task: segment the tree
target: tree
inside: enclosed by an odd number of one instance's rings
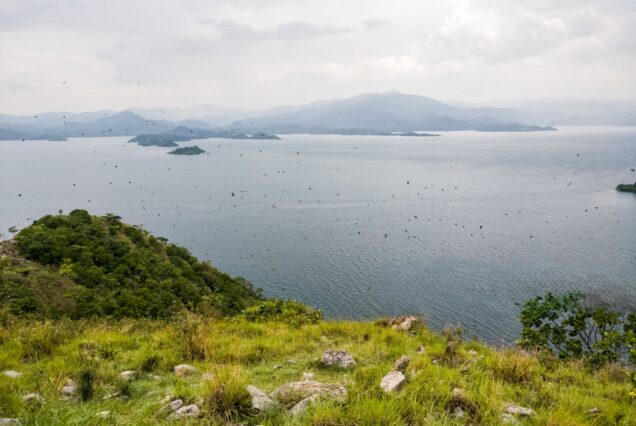
[[[549,349],[562,358],[585,358],[592,367],[599,367],[608,362],[615,362],[621,360],[636,362],[636,312],[629,313],[613,311],[602,305],[585,304],[586,298],[582,293],[570,293],[559,295],[548,293],[544,296],[537,297],[527,302],[521,312],[520,319],[523,327],[522,336],[519,342],[522,347],[529,348]]]

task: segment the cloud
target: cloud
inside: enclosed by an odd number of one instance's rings
[[[377,18],[369,18],[362,21],[361,24],[364,28],[371,30],[379,29],[380,28],[387,27],[390,25],[390,21],[388,19],[375,17]]]
[[[269,30],[256,30],[248,25],[240,24],[229,20],[225,20],[219,23],[212,22],[219,30],[223,39],[228,40],[250,40],[254,41],[277,40],[287,40],[291,41],[312,38],[336,35],[353,31],[348,28],[344,28],[328,25],[318,25],[303,21],[298,21],[288,22],[277,26],[273,29]]]

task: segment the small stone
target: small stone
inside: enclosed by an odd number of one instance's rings
[[[184,402],[180,399],[176,399],[164,406],[159,409],[156,413],[157,416],[161,416],[174,411],[180,408],[184,405]]]
[[[451,417],[456,418],[462,418],[465,416],[465,412],[461,406],[456,406],[451,414]]]
[[[130,380],[134,379],[137,373],[135,372],[137,371],[127,370],[129,371],[124,371],[120,373],[120,377],[126,380]]]
[[[178,409],[170,416],[173,418],[179,419],[186,418],[192,418],[199,417],[201,413],[199,407],[195,404],[185,406]]]
[[[35,393],[30,393],[28,394],[23,396],[22,399],[24,402],[31,403],[45,404],[45,399],[41,394]]]
[[[273,366],[273,370],[277,370],[283,367],[282,366],[282,365],[277,364]]]
[[[303,372],[302,379],[304,381],[310,381],[314,380],[315,376],[315,374],[311,372]]]
[[[516,417],[511,414],[505,413],[502,416],[502,422],[503,424],[514,425],[519,425],[520,423],[516,418]]]
[[[401,316],[393,318],[389,321],[389,325],[393,328],[409,332],[416,324],[420,322],[419,318],[412,316]]]
[[[354,358],[347,351],[343,350],[326,350],[323,354],[321,361],[322,365],[337,367],[347,369],[356,367],[356,362]]]
[[[292,416],[296,416],[300,414],[305,411],[307,409],[311,402],[319,398],[320,396],[319,394],[315,394],[305,398],[296,404],[289,410],[289,414]]]
[[[196,368],[190,365],[186,364],[181,364],[176,366],[175,366],[173,370],[176,375],[181,377],[191,375],[197,373],[198,371]]]
[[[3,371],[3,375],[9,378],[15,379],[21,377],[22,373],[17,371],[11,370],[5,370],[7,371]]]
[[[534,410],[530,409],[532,408],[523,407],[518,405],[512,404],[506,404],[504,408],[505,412],[508,414],[514,415],[518,415],[523,417],[527,417],[535,415]]]
[[[592,415],[596,415],[601,413],[601,409],[597,407],[594,407],[587,411],[588,414]]]
[[[386,393],[397,392],[402,389],[406,381],[406,378],[402,372],[398,371],[392,371],[384,376],[381,381],[380,386]]]
[[[456,400],[466,400],[468,399],[466,394],[465,390],[464,390],[460,388],[453,388],[451,392],[452,398]]]
[[[478,354],[478,352],[473,349],[470,349],[467,353],[472,356],[477,356]]]
[[[15,418],[0,418],[0,425],[21,425],[21,423],[19,419]]]
[[[398,359],[394,364],[393,368],[396,372],[397,371],[405,372],[410,362],[410,358],[408,356],[404,355]]]
[[[313,381],[302,381],[298,382],[293,382],[282,385],[272,392],[271,396],[284,404],[295,403],[299,401],[315,394],[319,394],[322,398],[343,402],[346,400],[347,391],[344,386],[336,384],[330,384]]]
[[[417,349],[416,351],[418,354],[422,354],[425,353],[425,347],[421,344],[420,344]]]
[[[258,388],[252,385],[248,385],[247,388],[248,393],[251,395],[252,401],[252,408],[259,411],[267,411],[275,407],[275,403],[265,392]]]
[[[97,417],[103,419],[109,418],[111,414],[109,410],[108,412],[107,410],[105,411],[98,412],[94,415]]]
[[[66,397],[74,397],[77,391],[77,385],[74,380],[70,379],[68,379],[66,383],[61,389],[61,394]]]

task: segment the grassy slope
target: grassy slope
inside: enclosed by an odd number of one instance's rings
[[[254,384],[269,392],[285,382],[300,380],[304,371],[315,372],[318,381],[347,384],[349,395],[346,404],[315,404],[303,416],[292,418],[279,411],[267,417],[248,417],[247,424],[271,425],[300,424],[338,425],[464,424],[465,420],[452,420],[446,409],[453,387],[463,388],[477,409],[481,424],[500,424],[503,403],[512,402],[536,409],[537,417],[522,423],[558,425],[598,424],[636,424],[636,407],[628,395],[630,387],[622,370],[614,365],[592,374],[576,363],[559,362],[509,350],[495,350],[477,342],[465,342],[460,345],[457,360],[451,363],[445,356],[446,343],[443,337],[421,327],[414,336],[370,322],[325,322],[297,327],[276,323],[255,324],[239,320],[206,321],[194,316],[167,323],[147,320],[38,322],[15,318],[5,313],[0,330],[0,370],[13,369],[24,373],[18,380],[0,376],[0,416],[19,417],[24,424],[168,424],[170,420],[154,417],[165,394],[172,394],[199,405],[210,387],[200,375],[189,378],[178,378],[170,371],[174,365],[187,362],[231,385]],[[60,398],[59,389],[68,377],[77,378],[78,372],[90,365],[96,368],[96,393],[90,402],[65,401]],[[389,371],[394,361],[404,353],[412,358],[408,371],[409,382],[399,395],[383,395],[378,386],[381,377]],[[348,349],[356,358],[359,366],[350,372],[321,368],[316,360],[328,348]],[[153,357],[158,363],[130,384],[128,397],[102,398],[122,389],[119,372],[151,366]],[[19,397],[30,392],[41,392],[48,400],[43,407],[28,407]],[[212,413],[206,411],[203,403],[204,417],[191,423],[197,424],[224,424]],[[110,420],[99,420],[94,414],[108,409],[114,414]],[[462,373],[461,366],[476,355],[484,358],[472,364]],[[592,407],[601,408],[602,414],[594,416],[585,413]],[[420,344],[424,345],[425,353],[415,353]]]

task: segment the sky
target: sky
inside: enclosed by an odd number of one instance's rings
[[[579,98],[636,99],[636,0],[273,0],[0,0],[0,114],[27,114],[44,111],[84,111],[138,107],[174,107],[207,104],[241,108],[257,108],[306,103],[314,100],[393,90],[448,100],[482,103],[504,100],[574,97]]]

